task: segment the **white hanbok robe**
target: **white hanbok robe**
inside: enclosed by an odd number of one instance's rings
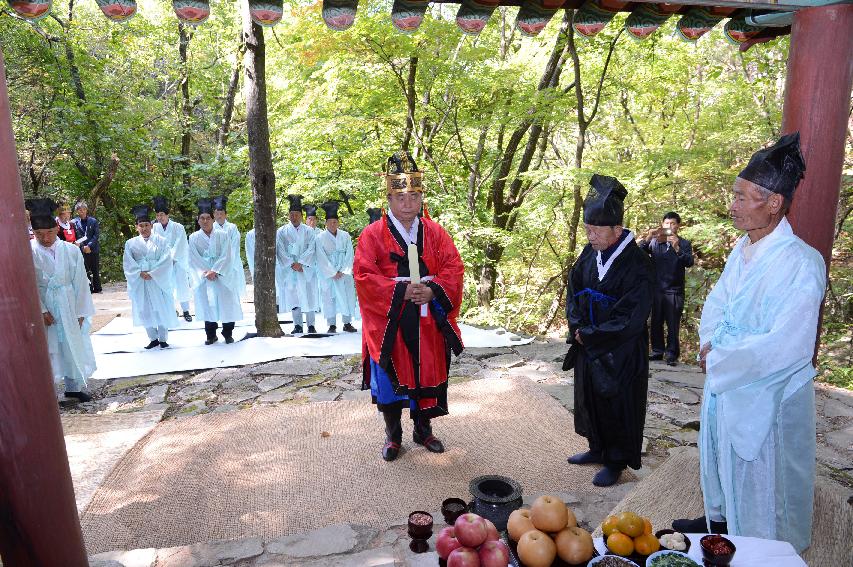
[[[172,276],[174,283],[173,290],[178,303],[188,302],[191,298],[188,258],[188,242],[185,227],[180,223],[170,220],[165,227],[159,222],[153,222],[153,233],[166,239],[170,247],[173,264]]]
[[[123,259],[123,268],[127,282],[128,294],[132,304],[133,325],[148,328],[164,327],[174,329],[178,324],[173,302],[174,262],[169,242],[161,236],[152,233],[147,240],[140,236],[129,239],[125,245]],[[144,280],[141,276],[141,272],[148,272],[153,279]]]
[[[338,229],[336,235],[332,235],[328,230],[322,231],[315,241],[316,253],[316,267],[318,276],[322,311],[327,319],[335,318],[337,314],[354,318],[358,313],[353,275],[352,274],[354,255],[351,237],[346,231]],[[336,280],[333,276],[339,272],[344,275]]]
[[[214,230],[219,230],[223,231],[227,234],[232,250],[232,254],[235,260],[232,269],[235,273],[235,280],[238,284],[238,298],[244,298],[246,291],[246,280],[241,255],[241,235],[235,224],[226,220],[222,226],[218,222],[214,222]]]
[[[255,266],[254,262],[255,246],[255,229],[253,228],[246,233],[245,238],[245,249],[249,270],[254,282]]]
[[[315,312],[319,310],[318,301],[318,288],[313,268],[315,264],[315,231],[303,223],[296,227],[289,223],[279,228],[276,235],[276,277],[277,295],[281,300],[278,308],[283,312],[298,308],[305,312]],[[291,265],[297,262],[303,266],[303,272],[299,272],[292,269]]]
[[[701,411],[700,452],[701,481],[706,513],[710,520],[723,515],[730,534],[788,541],[800,552],[810,543],[815,467],[815,415],[813,381],[816,371],[812,363],[818,319],[826,282],[826,266],[820,254],[794,235],[789,223],[784,218],[774,231],[752,245],[745,235],[733,249],[720,278],[706,299],[700,325],[700,343],[713,345],[706,358],[707,374]]]
[[[73,244],[58,239],[50,249],[41,246],[36,239],[30,241],[34,261],[36,280],[42,313],[48,312],[54,317],[54,323],[46,328],[49,355],[55,382],[67,377],[84,386],[97,367],[89,333],[90,324],[89,319],[95,312],[81,250]],[[81,328],[78,321],[81,317],[85,319]]]
[[[239,293],[241,283],[234,268],[235,261],[233,248],[225,231],[213,229],[209,235],[200,230],[193,233],[189,238],[189,264],[197,318],[210,322],[220,321],[224,323],[240,321],[243,317]],[[220,275],[215,279],[210,281],[202,275],[206,271],[213,271]]]

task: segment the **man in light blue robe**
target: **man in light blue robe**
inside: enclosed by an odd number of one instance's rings
[[[126,277],[128,293],[132,306],[133,325],[145,328],[150,342],[144,349],[149,350],[158,346],[163,349],[168,347],[168,329],[178,324],[173,302],[173,289],[174,281],[172,249],[166,239],[153,233],[149,207],[142,205],[134,207],[131,211],[136,220],[136,226],[139,236],[129,239],[125,244],[123,258],[123,269]]]
[[[352,319],[358,312],[354,282],[352,272],[353,268],[354,254],[351,237],[347,232],[339,228],[338,202],[328,202],[321,205],[326,215],[326,229],[316,237],[316,260],[322,311],[327,322],[329,334],[336,332],[337,313],[341,314],[344,332],[357,332],[351,323]]]
[[[278,307],[283,311],[291,310],[294,326],[292,334],[303,334],[303,312],[307,318],[308,333],[315,333],[315,314],[318,310],[318,286],[311,272],[315,265],[315,231],[302,222],[303,214],[300,195],[287,195],[290,202],[289,213],[289,222],[278,229],[276,236],[276,277],[277,295],[281,300]]]
[[[799,552],[810,545],[815,468],[815,411],[813,379],[817,372],[812,364],[818,320],[826,282],[826,266],[820,254],[795,235],[785,216],[806,166],[799,149],[799,133],[785,136],[771,148],[757,152],[735,181],[730,211],[735,227],[748,233],[739,240],[728,259],[722,275],[706,299],[700,324],[701,364],[707,373],[701,410],[700,453],[701,480],[706,516],[697,520],[678,520],[672,526],[681,532],[709,531],[787,541]]]
[[[54,381],[60,391],[64,384],[65,396],[84,402],[92,401],[86,392],[87,380],[96,371],[96,362],[89,334],[90,320],[95,312],[82,253],[76,245],[60,240],[54,214],[57,206],[51,199],[30,199],[25,202],[30,215],[35,238],[30,241],[33,257],[35,273]]]
[[[232,256],[235,260],[231,269],[235,272],[234,277],[238,285],[238,298],[242,299],[245,295],[246,289],[246,282],[240,250],[241,246],[241,235],[239,230],[234,223],[227,221],[227,213],[226,209],[227,201],[227,197],[223,196],[218,196],[213,198],[214,210],[214,229],[224,231],[228,237],[230,246],[232,247]]]
[[[210,199],[200,199],[197,203],[199,212],[198,222],[201,229],[189,236],[189,259],[196,312],[197,317],[205,321],[206,346],[217,342],[218,321],[223,323],[222,334],[226,343],[234,343],[233,332],[236,322],[243,318],[239,292],[241,285],[233,265],[239,261],[235,259],[233,248],[225,231],[214,229],[213,204]]]
[[[173,289],[175,297],[180,305],[184,321],[192,322],[192,317],[189,312],[189,302],[191,298],[191,293],[189,284],[188,241],[186,230],[182,224],[170,219],[170,209],[168,200],[162,196],[155,196],[153,202],[157,221],[153,227],[153,234],[164,237],[169,244],[173,261]]]

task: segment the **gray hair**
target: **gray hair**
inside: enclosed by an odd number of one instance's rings
[[[86,208],[88,210],[89,208],[86,202],[87,201],[80,199],[75,205],[75,210],[82,208]]]

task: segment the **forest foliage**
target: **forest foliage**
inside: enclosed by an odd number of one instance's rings
[[[407,146],[425,173],[429,214],[451,232],[466,264],[465,321],[555,337],[565,332],[565,275],[585,243],[578,208],[592,172],[616,176],[627,186],[626,226],[641,232],[656,225],[665,211],[678,210],[697,255],[697,265],[689,271],[683,338],[694,354],[700,306],[738,235],[726,215],[732,181],[752,152],[779,136],[788,46],[787,37],[756,46],[743,54],[724,40],[719,26],[693,45],[677,39],[672,20],[642,43],[621,32],[622,15],[592,40],[574,35],[561,10],[538,38],[523,38],[513,27],[517,8],[499,8],[480,37],[463,36],[454,22],[456,5],[432,4],[419,31],[408,36],[392,29],[389,0],[361,2],[355,26],[344,32],[329,31],[320,17],[321,3],[286,2],[283,22],[265,30],[270,130],[281,222],[286,221],[286,194],[301,193],[309,203],[348,195],[354,214],[343,209],[342,227],[356,235],[367,222],[366,208],[384,204],[377,173],[390,153]],[[180,26],[165,0],[141,0],[139,14],[125,24],[110,23],[93,3],[56,0],[52,16],[32,25],[0,11],[0,43],[5,57],[22,182],[26,196],[51,196],[66,203],[85,197],[104,226],[102,271],[110,279],[121,279],[120,256],[124,239],[134,234],[129,208],[161,193],[173,199],[176,219],[191,227],[195,199],[225,192],[229,197],[229,217],[244,233],[253,223],[244,102],[238,80],[242,80],[241,16],[235,2],[212,2],[212,18],[197,28]],[[850,212],[853,207],[853,136],[849,136],[835,247],[824,320],[823,366],[827,379],[853,389],[852,355],[853,291]]]

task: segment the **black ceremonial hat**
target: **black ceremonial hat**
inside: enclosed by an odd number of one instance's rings
[[[214,209],[213,200],[206,198],[202,198],[197,201],[198,213],[199,215],[204,214],[208,214],[212,215]]]
[[[591,189],[584,202],[583,219],[585,224],[596,226],[612,226],[621,225],[623,221],[624,207],[623,201],[628,192],[625,188],[615,177],[594,174],[590,181]]]
[[[798,131],[782,137],[773,145],[757,152],[753,155],[748,164],[740,173],[738,177],[756,184],[770,191],[780,194],[791,201],[797,186],[804,175],[806,165],[800,149],[800,136]]]
[[[291,194],[287,196],[289,203],[289,212],[302,212],[302,195],[295,195]]]
[[[153,198],[154,212],[163,212],[167,214],[170,212],[169,200],[163,196],[156,196]]]
[[[340,206],[340,202],[336,201],[330,201],[322,204],[321,207],[325,212],[325,216],[326,220],[331,219],[338,219],[338,210]]]
[[[306,204],[303,208],[306,214],[306,217],[317,216],[317,206],[312,204]]]
[[[146,205],[137,205],[131,208],[131,212],[137,223],[144,222],[150,222],[150,207]]]
[[[55,228],[57,225],[54,214],[58,204],[51,199],[47,198],[35,198],[25,200],[26,209],[30,212],[30,222],[31,226],[34,230]]]
[[[212,198],[214,210],[226,211],[227,197],[223,195],[219,195],[221,196],[216,196]]]
[[[369,225],[377,221],[381,220],[382,216],[382,208],[367,208],[367,212],[369,219]]]

